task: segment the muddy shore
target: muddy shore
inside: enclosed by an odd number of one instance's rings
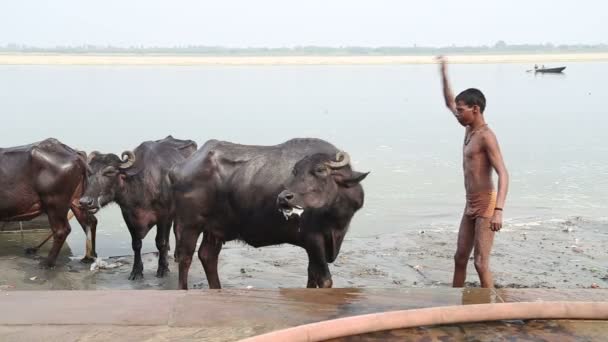
[[[575,288],[608,287],[608,221],[590,221],[580,218],[521,223],[511,222],[496,236],[491,263],[497,287],[532,288]],[[457,230],[455,226],[442,227],[427,227],[400,233],[366,237],[346,238],[338,259],[330,267],[335,287],[365,287],[388,288],[415,287],[450,287]],[[132,256],[108,257],[101,256],[100,268],[80,263],[79,256],[73,256],[68,246],[63,248],[57,268],[45,271],[38,267],[38,257],[24,255],[23,247],[32,245],[44,237],[44,233],[0,234],[0,290],[97,289],[177,289],[177,264],[170,262],[171,274],[163,279],[155,278],[158,256],[154,253],[144,253],[144,279],[140,281],[127,280],[132,264]],[[284,288],[305,286],[307,261],[305,252],[299,248],[287,245],[257,249],[231,241],[225,245],[220,256],[219,273],[224,288]],[[208,288],[201,264],[196,259],[190,271],[190,286],[194,288]],[[471,260],[468,270],[467,286],[480,286]],[[46,255],[48,250],[44,249],[38,255]]]

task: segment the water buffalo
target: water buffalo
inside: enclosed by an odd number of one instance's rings
[[[8,148],[0,148],[0,221],[23,221],[30,220],[44,213],[48,216],[49,224],[52,231],[53,245],[46,259],[41,261],[41,267],[51,267],[55,265],[58,254],[64,242],[71,230],[68,220],[68,213],[70,209],[86,233],[87,237],[86,253],[83,261],[93,261],[96,256],[95,249],[95,238],[97,221],[93,215],[80,209],[78,205],[78,200],[86,187],[87,171],[86,154],[77,151],[52,138],[43,141],[24,146]]]
[[[359,183],[369,174],[352,171],[349,156],[326,141],[315,139],[294,139],[275,146],[249,146],[211,140],[184,162],[179,163],[171,170],[169,177],[176,207],[175,226],[179,267],[179,288],[187,289],[187,276],[199,235],[203,232],[203,239],[198,254],[204,268],[210,288],[221,288],[217,270],[218,257],[224,241],[239,240],[256,247],[288,243],[305,248],[309,258],[307,287],[332,287],[332,280],[328,265],[336,259],[351,219],[356,211],[362,207],[364,199],[363,189]]]
[[[134,151],[126,151],[121,154],[122,159],[114,154],[102,154],[98,152],[91,152],[88,161],[91,172],[87,180],[88,186],[80,201],[80,206],[89,212],[94,213],[111,202],[115,202],[120,206],[123,217],[131,235],[132,241],[132,247],[135,255],[133,267],[129,280],[143,279],[143,263],[141,257],[142,240],[153,226],[157,225],[156,243],[159,253],[159,262],[157,272],[157,277],[164,277],[169,270],[168,266],[167,255],[169,248],[169,235],[171,226],[173,222],[173,206],[170,196],[171,192],[166,185],[166,178],[168,170],[176,163],[182,161],[196,151],[197,147],[196,142],[189,140],[180,140],[169,136],[162,140],[142,142]]]

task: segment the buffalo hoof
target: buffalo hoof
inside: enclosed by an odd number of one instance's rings
[[[158,278],[162,278],[168,275],[170,271],[168,267],[164,266],[166,267],[159,267],[157,271],[156,277]]]
[[[129,280],[140,280],[144,278],[143,276],[143,272],[141,271],[132,271],[132,272],[129,277]]]
[[[319,286],[319,288],[332,288],[333,284],[333,283],[332,279],[326,279],[322,281],[318,284]]]
[[[55,263],[45,258],[39,262],[39,268],[44,269],[52,269],[55,267]]]
[[[95,258],[94,257],[90,257],[86,256],[84,257],[79,261],[82,263],[86,264],[90,264],[94,262],[95,260]]]
[[[38,248],[34,247],[30,247],[25,249],[25,253],[28,255],[33,255],[37,254],[38,250]]]

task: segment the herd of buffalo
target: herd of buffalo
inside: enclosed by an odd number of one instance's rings
[[[308,287],[332,287],[332,280],[328,265],[336,259],[353,215],[363,206],[364,194],[360,182],[368,175],[352,169],[349,155],[324,140],[298,138],[273,146],[244,145],[209,139],[200,149],[193,140],[181,140],[169,136],[160,140],[143,142],[133,150],[123,152],[121,156],[93,151],[88,154],[74,149],[52,138],[25,146],[0,149],[0,221],[26,221],[46,213],[52,233],[53,244],[48,255],[41,263],[46,267],[54,266],[59,252],[71,230],[68,218],[70,209],[86,234],[86,251],[83,261],[92,261],[97,257],[95,246],[97,220],[95,214],[109,203],[117,203],[131,235],[134,260],[130,280],[143,278],[143,265],[141,257],[142,240],[151,228],[156,226],[156,244],[159,254],[157,276],[164,277],[168,272],[169,234],[173,226],[176,243],[174,259],[179,262],[179,289],[188,289],[188,273],[200,234],[204,235],[198,251],[210,288],[221,288],[217,268],[219,254],[225,241],[239,240],[256,247],[288,243],[301,247],[308,253]]]

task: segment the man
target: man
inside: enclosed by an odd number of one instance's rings
[[[495,135],[485,122],[484,113],[486,102],[485,96],[480,90],[471,88],[463,91],[454,99],[447,77],[447,63],[445,57],[437,57],[441,67],[443,91],[446,106],[454,115],[460,124],[466,128],[463,149],[463,165],[466,196],[466,204],[459,231],[457,249],[455,256],[455,268],[453,282],[453,287],[463,287],[466,277],[466,271],[468,260],[472,250],[474,249],[474,264],[480,279],[481,287],[494,287],[492,275],[489,269],[489,259],[494,238],[494,234],[502,228],[502,222],[503,208],[508,189],[508,173],[504,164],[502,155]],[[493,169],[498,173],[498,192],[495,191],[492,176]]]

